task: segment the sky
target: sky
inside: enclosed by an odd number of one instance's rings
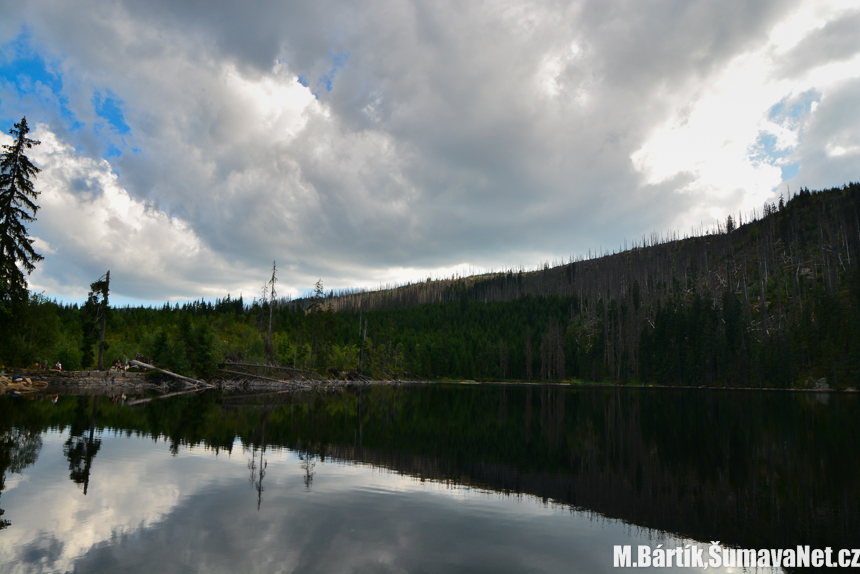
[[[225,296],[257,298],[277,262],[277,296],[301,296],[321,278],[326,289],[365,288],[483,270],[529,268],[623,245],[656,231],[689,234],[739,213],[747,214],[801,187],[820,190],[860,179],[860,7],[855,0],[496,1],[471,2],[380,0],[353,2],[234,1],[0,0],[0,126],[4,134],[24,115],[40,143],[29,155],[38,168],[39,212],[29,231],[44,259],[28,278],[31,289],[62,301],[84,300],[90,284],[110,269],[112,303],[133,305]]]

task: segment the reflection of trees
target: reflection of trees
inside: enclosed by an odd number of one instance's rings
[[[5,489],[5,476],[6,472],[20,473],[27,467],[35,463],[42,446],[41,432],[31,429],[11,428],[0,433],[0,493]],[[0,530],[9,526],[10,522],[4,519],[0,519]],[[4,515],[4,510],[0,508],[0,516]]]
[[[3,451],[0,455],[0,465],[10,472],[19,473],[36,462],[42,446],[41,432],[28,429],[13,428],[0,435],[0,447]]]
[[[94,434],[97,412],[100,396],[96,396],[93,400],[93,404],[89,422],[89,428],[80,423],[82,417],[78,416],[70,429],[70,435],[64,445],[64,454],[69,462],[70,478],[77,484],[83,486],[83,494],[87,494],[92,462],[101,446],[101,438],[96,438]],[[88,402],[88,397],[78,397],[78,415],[83,410]]]
[[[259,464],[256,459],[256,447],[252,445],[251,456],[248,463],[248,467],[250,471],[249,481],[257,491],[258,494],[257,507],[258,512],[261,506],[262,494],[264,490],[263,484],[263,480],[266,474],[267,463],[264,459],[264,455],[266,447],[265,436],[265,428],[268,415],[267,409],[263,414],[260,427],[261,437],[261,445],[259,459]]]
[[[348,389],[339,393],[267,394],[240,408],[199,395],[154,402],[141,409],[101,409],[99,423],[211,446],[229,448],[237,435],[251,452],[248,469],[261,506],[268,445],[286,446],[298,454],[306,489],[312,487],[315,462],[325,457],[364,462],[420,477],[477,486],[511,494],[527,494],[644,526],[695,538],[759,548],[791,547],[797,543],[860,548],[860,458],[848,455],[860,445],[860,398],[850,394],[832,394],[825,405],[811,394],[659,389],[570,389],[554,386],[453,387],[429,385],[420,387]],[[81,398],[77,412],[53,415],[50,405],[29,404],[29,412],[43,417],[35,424],[71,424],[91,461],[94,451],[83,437],[94,425],[90,400]],[[0,400],[0,430],[23,417],[24,410],[3,410]],[[86,475],[86,457],[79,457],[81,474]]]
[[[541,390],[541,412],[540,416],[541,424],[548,446],[551,451],[557,447],[561,441],[564,431],[565,400],[566,396],[564,388],[556,386],[544,385]]]
[[[388,422],[384,394],[372,388],[357,392],[355,398],[318,399],[313,416],[298,409],[299,418],[277,442],[298,451],[309,480],[314,456],[359,461],[419,477],[480,487],[513,494],[526,494],[648,527],[702,540],[718,540],[747,547],[791,547],[798,543],[850,547],[860,545],[860,497],[857,493],[860,460],[844,454],[860,444],[860,426],[855,424],[860,402],[853,396],[833,395],[827,405],[802,394],[739,393],[687,390],[582,389],[531,386],[525,387],[448,388],[437,386],[412,389],[398,400],[398,415]]]
[[[264,459],[265,445],[259,449],[259,464],[257,461],[257,448],[252,446],[251,457],[247,465],[250,471],[249,481],[258,493],[257,510],[259,511],[261,506],[262,494],[264,490],[263,481],[266,475],[267,461]]]
[[[306,490],[309,490],[312,484],[314,475],[315,474],[314,467],[315,467],[314,456],[307,448],[304,452],[299,452],[298,456],[301,462],[300,466],[305,472],[303,479]]]

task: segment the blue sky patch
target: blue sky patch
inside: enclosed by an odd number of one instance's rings
[[[299,74],[297,77],[298,82],[303,86],[309,89],[315,98],[319,99],[320,88],[323,88],[326,92],[330,92],[333,88],[333,82],[338,72],[345,67],[347,61],[350,55],[349,51],[343,52],[333,52],[328,55],[332,62],[329,72],[319,77],[313,87],[311,87],[312,81],[304,74]]]
[[[104,155],[105,159],[109,159],[121,156],[121,150],[113,144],[108,144],[106,147],[106,151]],[[112,171],[119,176],[119,171],[114,168]]]
[[[72,134],[82,135],[86,130],[96,136],[102,157],[109,159],[120,157],[125,146],[125,136],[132,133],[123,112],[124,102],[108,89],[98,91],[90,98],[97,119],[91,126],[80,121],[72,110],[66,92],[68,88],[69,76],[64,77],[60,63],[45,56],[34,47],[30,32],[24,28],[16,39],[0,47],[0,80],[8,96],[5,101],[0,101],[0,120],[5,131],[24,114],[33,129],[37,122],[44,122],[50,125],[60,123]],[[83,140],[71,141],[78,153],[86,154],[88,147]]]
[[[782,181],[787,181],[793,178],[799,173],[800,163],[793,163],[787,165],[781,166],[782,176]]]
[[[750,146],[748,156],[750,160],[776,166],[781,169],[781,178],[783,183],[797,176],[800,166],[799,162],[790,163],[789,158],[795,147],[781,149],[777,147],[778,140],[774,134],[761,131],[754,145]],[[784,98],[770,108],[767,115],[769,120],[791,130],[800,130],[802,118],[809,115],[813,102],[819,102],[822,96],[818,91],[811,89],[797,95]],[[798,131],[798,137],[802,138],[802,131]]]
[[[63,94],[63,81],[61,76],[30,44],[31,35],[25,28],[15,40],[0,47],[0,81],[11,86],[17,93],[20,99],[35,98],[45,109],[53,109],[66,124],[70,131],[79,132],[83,127],[69,107],[68,97]],[[12,118],[6,117],[11,111],[0,101],[1,121],[6,124],[12,121],[19,121],[20,117],[14,112]],[[31,117],[31,126],[41,119]]]
[[[816,90],[812,89],[790,98],[788,96],[770,108],[767,118],[773,121],[777,121],[780,119],[797,118],[810,112],[812,102],[820,101],[821,95]]]
[[[782,181],[786,181],[796,176],[800,167],[798,163],[787,163],[785,160],[794,152],[792,148],[781,149],[777,147],[777,137],[773,134],[765,132],[761,132],[758,137],[755,144],[749,148],[749,152],[748,156],[751,161],[763,163],[780,167],[782,176]]]
[[[116,133],[124,135],[130,133],[130,128],[125,121],[124,115],[121,108],[123,102],[115,97],[109,90],[102,93],[97,93],[93,96],[92,101],[97,115],[107,121]]]
[[[0,75],[4,80],[13,84],[20,93],[37,93],[41,91],[39,84],[41,84],[51,91],[58,94],[62,91],[62,81],[59,75],[49,70],[44,59],[34,52],[27,49],[20,37],[10,45],[4,46],[2,50],[4,57],[0,66]],[[8,59],[8,55],[13,55],[14,59]],[[7,51],[10,46],[12,50]]]
[[[782,181],[787,181],[795,177],[800,170],[800,163],[790,163],[789,164],[778,166],[782,171]]]
[[[749,157],[754,161],[773,164],[778,160],[787,156],[791,150],[777,148],[777,137],[772,133],[761,132],[758,137],[755,144],[751,147]]]
[[[350,55],[350,52],[331,53],[330,56],[332,60],[332,66],[329,72],[320,78],[317,84],[325,87],[326,91],[331,91],[333,86],[333,81],[336,75],[345,65]]]

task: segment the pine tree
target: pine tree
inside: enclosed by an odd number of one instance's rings
[[[82,326],[83,332],[82,345],[83,367],[89,367],[96,361],[92,351],[97,342],[98,353],[97,366],[98,370],[104,370],[104,352],[107,348],[105,341],[106,318],[109,311],[108,302],[109,293],[110,271],[108,272],[90,285],[90,291],[86,302],[82,309]]]
[[[34,203],[40,193],[34,190],[32,180],[40,170],[34,166],[26,156],[25,151],[41,143],[25,137],[29,131],[25,117],[8,132],[16,139],[12,145],[3,145],[4,153],[0,154],[0,301],[19,300],[26,298],[27,290],[26,279],[18,264],[29,274],[36,268],[34,264],[44,258],[32,248],[33,239],[29,238],[25,224],[35,220],[35,215],[39,207]]]

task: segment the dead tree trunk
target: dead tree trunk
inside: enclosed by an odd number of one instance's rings
[[[135,360],[131,360],[128,364],[151,370],[157,370],[169,376],[182,381],[189,385],[200,386],[210,388],[214,388],[214,385],[205,382],[180,375],[164,369],[160,369],[152,365]]]

